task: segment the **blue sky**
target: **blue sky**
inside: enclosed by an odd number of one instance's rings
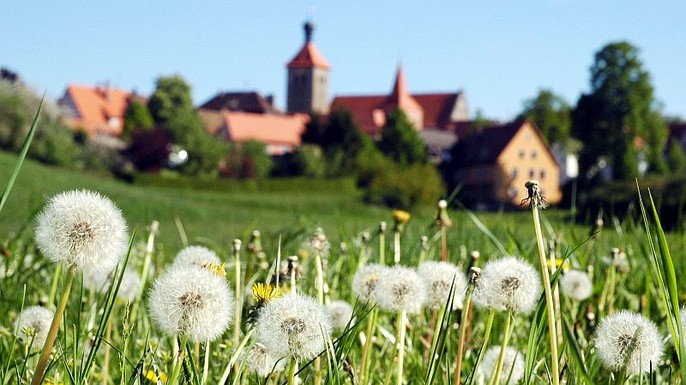
[[[207,1],[45,1],[3,0],[0,6],[0,65],[14,70],[39,92],[46,90],[51,98],[60,96],[68,83],[94,85],[103,83],[149,95],[158,76],[180,74],[192,86],[194,102],[199,105],[220,90],[253,90],[275,95],[277,106],[285,106],[286,64],[303,44],[302,24],[309,16],[316,26],[314,41],[331,65],[330,95],[385,93],[390,90],[398,63],[402,63],[411,92],[443,92],[464,89],[472,112],[480,109],[486,116],[507,121],[521,111],[524,101],[533,97],[541,87],[551,89],[574,105],[580,94],[589,90],[589,70],[595,52],[610,41],[627,40],[639,48],[646,69],[650,72],[656,95],[668,115],[686,116],[686,1],[585,0],[373,1],[301,1],[297,0]]]

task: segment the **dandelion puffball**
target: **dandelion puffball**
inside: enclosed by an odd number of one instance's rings
[[[651,320],[640,314],[624,310],[606,316],[601,322],[596,332],[596,337],[594,343],[598,356],[606,368],[616,371],[626,368],[627,372],[631,374],[637,374],[641,372],[649,372],[651,367],[656,368],[663,352],[663,346],[660,334],[657,327]]]
[[[362,300],[365,301],[375,302],[375,295],[377,286],[380,279],[389,268],[379,264],[370,264],[362,267],[356,272],[353,278],[352,288],[354,293]]]
[[[452,288],[453,295],[452,310],[461,309],[467,285],[466,275],[456,266],[447,262],[425,261],[418,266],[418,273],[426,285],[427,298],[426,296],[426,305],[433,309],[438,309],[447,305]]]
[[[312,298],[299,294],[287,294],[269,301],[259,312],[256,324],[256,335],[258,340],[267,350],[271,356],[277,359],[289,357],[299,361],[306,360],[313,358],[323,351],[326,345],[326,341],[330,339],[331,329],[330,321],[322,305]]]
[[[218,265],[221,264],[220,258],[218,256],[215,252],[203,246],[196,246],[187,246],[177,253],[173,264],[176,266],[182,266],[193,265],[201,267],[201,266],[213,263]]]
[[[282,359],[278,360],[273,357],[267,350],[265,346],[258,342],[250,350],[244,358],[248,367],[260,376],[266,377],[270,374],[283,371],[285,367],[286,360]]]
[[[472,298],[476,306],[501,311],[508,310],[517,313],[527,314],[533,311],[542,292],[542,285],[536,269],[529,263],[515,257],[510,256],[488,262],[482,270],[474,291]]]
[[[500,374],[500,384],[509,385],[517,384],[524,374],[524,357],[523,353],[512,347],[506,347],[503,361],[502,370]],[[501,346],[493,346],[485,352],[481,366],[479,366],[479,371],[480,375],[484,376],[487,380],[491,377],[494,370],[501,350]]]
[[[54,316],[54,312],[41,306],[30,306],[32,307],[25,308],[19,315],[15,323],[16,336],[23,341],[32,343],[32,347],[40,349],[44,344],[51,324]]]
[[[233,295],[225,278],[203,268],[195,266],[173,266],[164,271],[155,282],[149,296],[149,307],[151,316],[165,333],[169,335],[187,335],[192,341],[201,342],[212,341],[220,336],[230,326],[234,309]]]
[[[401,266],[395,266],[387,270],[379,280],[376,292],[377,302],[381,308],[393,311],[405,311],[411,314],[420,312],[425,301],[426,295],[426,289],[420,277],[413,269]]]
[[[84,190],[63,192],[49,199],[46,206],[36,219],[35,237],[38,248],[51,261],[64,263],[71,268],[86,271],[91,270],[112,271],[127,251],[129,240],[126,223],[119,209],[107,198],[95,192]]]
[[[326,310],[330,317],[332,326],[336,330],[343,331],[346,327],[351,321],[353,313],[353,308],[348,302],[340,300],[335,300],[324,306]]]
[[[581,301],[590,297],[593,291],[593,284],[588,274],[582,271],[576,270],[572,270],[564,273],[560,278],[559,283],[561,291],[570,298]]]

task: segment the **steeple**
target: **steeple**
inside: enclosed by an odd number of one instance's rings
[[[288,74],[288,85],[287,112],[311,112],[326,113],[328,109],[328,75],[330,67],[327,61],[319,52],[312,40],[314,25],[310,20],[303,24],[305,39],[304,44],[295,57],[287,64]]]
[[[423,119],[424,111],[422,107],[408,91],[407,88],[404,72],[401,65],[398,65],[398,67],[394,84],[391,94],[386,99],[384,105],[385,105],[384,109],[387,114],[390,114],[393,110],[398,109],[402,110],[419,131],[423,128]]]

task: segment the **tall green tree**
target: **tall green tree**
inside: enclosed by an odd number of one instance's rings
[[[378,147],[381,152],[392,159],[397,163],[404,166],[420,163],[426,163],[428,159],[426,147],[413,124],[409,120],[402,110],[397,109],[389,115],[385,124],[381,132],[381,138],[378,143]]]
[[[555,94],[550,90],[546,89],[541,89],[535,97],[526,101],[524,105],[524,109],[517,118],[524,119],[524,118],[532,120],[537,125],[545,139],[551,144],[564,142],[570,136],[571,122],[571,110],[570,106],[562,97]]]
[[[124,116],[124,122],[123,135],[128,138],[135,129],[142,129],[146,130],[154,127],[155,122],[146,105],[136,100],[132,100],[126,110]]]
[[[596,53],[591,70],[591,92],[581,96],[572,115],[572,134],[584,144],[579,160],[582,175],[592,172],[602,159],[612,167],[614,179],[625,180],[637,176],[639,172],[639,157],[647,162],[649,172],[660,173],[666,171],[666,164],[663,154],[663,150],[667,135],[667,129],[660,117],[649,75],[639,57],[639,50],[628,42],[615,42],[607,45]]]
[[[678,140],[672,140],[670,144],[667,156],[667,159],[670,171],[675,174],[683,174],[686,169],[686,156],[681,145]]]
[[[160,125],[166,125],[176,114],[185,113],[194,109],[191,96],[191,88],[181,76],[177,75],[162,77],[157,79],[155,90],[148,101],[147,107],[155,122]]]

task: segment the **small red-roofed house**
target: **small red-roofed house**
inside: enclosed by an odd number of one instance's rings
[[[294,151],[301,143],[301,136],[309,119],[309,115],[301,114],[286,115],[278,114],[265,114],[231,111],[226,109],[219,111],[200,109],[199,113],[206,126],[209,133],[223,138],[228,141],[235,143],[250,141],[257,141],[265,144],[267,153],[273,156],[283,155]]]
[[[68,86],[63,96],[57,101],[65,116],[65,122],[74,129],[82,129],[90,136],[103,135],[115,137],[122,136],[125,112],[132,100],[139,99],[142,103],[146,103],[145,99],[131,92],[106,86],[100,86],[92,87],[72,84]]]
[[[558,203],[562,196],[560,189],[560,168],[555,156],[534,123],[528,120],[518,120],[513,122],[485,128],[460,139],[451,152],[452,158],[450,170],[453,179],[450,183],[463,186],[459,199],[468,204],[473,205],[494,203],[515,206],[519,205],[527,196],[526,182],[533,179],[538,180],[542,192],[549,203]]]

